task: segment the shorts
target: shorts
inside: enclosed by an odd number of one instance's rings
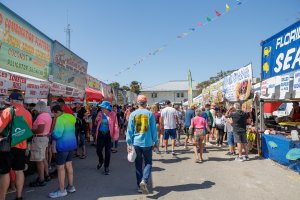
[[[189,131],[189,127],[184,127],[184,132],[186,136],[188,136],[192,135]]]
[[[56,159],[56,165],[63,165],[67,162],[71,162],[72,160],[73,155],[73,151],[68,151],[70,152],[57,152]]]
[[[164,132],[164,140],[168,140],[169,138],[170,136],[172,140],[175,140],[176,138],[176,129],[165,129]]]
[[[205,142],[205,130],[201,129],[195,129],[194,136],[194,141],[195,143],[200,142],[206,143]]]
[[[227,142],[229,146],[234,146],[234,133],[232,132],[228,132],[227,135]]]
[[[234,142],[237,143],[247,144],[247,137],[246,133],[242,132],[244,133],[234,133]]]
[[[5,174],[9,173],[11,169],[15,171],[21,171],[25,169],[26,156],[25,155],[26,149],[13,148],[12,147],[10,152],[0,152],[0,174]]]
[[[45,136],[46,137],[33,137],[31,146],[30,151],[30,161],[42,161],[46,158],[45,153],[46,153],[46,149],[48,146],[49,138]]]

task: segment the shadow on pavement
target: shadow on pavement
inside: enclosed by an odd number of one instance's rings
[[[207,189],[212,187],[216,183],[209,181],[204,181],[203,183],[199,184],[188,184],[182,185],[168,186],[164,187],[160,186],[153,188],[153,191],[157,191],[158,193],[152,196],[147,196],[147,198],[152,199],[157,199],[164,196],[173,191],[178,192],[183,192],[202,189]]]
[[[152,172],[156,172],[165,171],[166,169],[158,167],[152,167]]]
[[[223,161],[232,161],[236,158],[232,157],[227,158],[215,157],[208,157],[208,161],[218,161],[216,162]]]
[[[157,161],[165,164],[169,164],[176,163],[186,160],[191,159],[190,157],[184,157],[182,158],[175,156],[173,158],[157,159],[153,159],[153,161]]]

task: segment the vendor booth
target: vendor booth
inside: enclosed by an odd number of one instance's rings
[[[300,130],[300,110],[298,105],[300,101],[300,38],[295,35],[300,28],[300,20],[270,38],[262,42],[262,64],[261,71],[262,77],[260,102],[261,100],[261,110],[265,109],[263,104],[268,103],[279,102],[289,104],[292,108],[292,110],[288,112],[288,116],[281,116],[265,118],[261,114],[261,121],[260,128],[263,132],[262,137],[262,154],[265,158],[269,158],[283,165],[285,165],[296,170],[300,173],[300,164],[299,160],[300,156],[300,144],[298,134]]]

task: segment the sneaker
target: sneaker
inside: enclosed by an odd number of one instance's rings
[[[109,175],[110,173],[108,168],[105,168],[104,172],[102,173],[105,175]]]
[[[45,176],[45,181],[47,182],[51,181],[51,176],[49,175],[47,176]]]
[[[75,186],[72,186],[68,185],[66,189],[68,193],[72,193],[76,192],[76,190]]]
[[[239,157],[239,156],[235,158],[235,161],[238,161],[243,162],[244,161],[243,157]]]
[[[52,198],[57,198],[66,196],[68,194],[65,188],[64,191],[60,191],[60,189],[59,189],[53,192],[49,193],[49,197]]]
[[[32,187],[39,187],[46,186],[46,184],[45,180],[41,181],[40,180],[38,177],[35,181],[31,182],[30,182],[29,186]]]
[[[172,150],[172,155],[175,156],[177,154],[173,151]]]
[[[244,156],[243,159],[245,161],[249,161],[250,160],[248,156]]]
[[[208,142],[206,142],[205,145],[208,146],[212,146],[212,143]]]
[[[147,189],[147,184],[143,179],[140,184],[140,189],[141,189],[143,194],[149,194],[148,187]]]
[[[143,192],[140,187],[138,187],[137,192],[141,194],[143,193]]]
[[[165,154],[169,154],[169,151],[167,150],[165,150]]]
[[[99,163],[97,166],[97,170],[98,170],[102,167],[103,163]]]

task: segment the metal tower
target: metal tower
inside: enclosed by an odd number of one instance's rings
[[[71,30],[70,25],[68,22],[66,29],[65,27],[66,37],[66,45],[68,49],[70,49],[71,41]]]

